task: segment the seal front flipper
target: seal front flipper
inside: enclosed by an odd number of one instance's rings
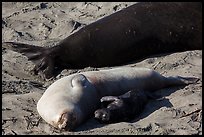
[[[53,77],[54,65],[54,59],[52,59],[56,56],[53,56],[52,51],[50,48],[36,46],[22,43],[10,42],[6,42],[2,43],[2,46],[7,49],[13,50],[13,51],[21,53],[21,54],[26,56],[28,59],[28,60],[32,61],[35,65],[34,69],[32,71],[36,74],[40,73],[40,75],[44,78],[48,79],[52,77]]]
[[[105,96],[100,99],[101,104],[101,108],[105,108],[106,107],[111,103],[119,99],[117,96]]]
[[[112,102],[119,99],[117,96],[105,96],[101,98],[100,101],[103,102]]]

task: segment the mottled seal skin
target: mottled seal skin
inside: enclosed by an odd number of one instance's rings
[[[67,130],[73,130],[83,123],[89,118],[93,116],[94,118],[94,113],[100,106],[100,99],[104,96],[118,96],[123,94],[130,90],[134,89],[148,91],[153,91],[161,89],[166,87],[179,85],[183,85],[195,82],[196,78],[170,77],[165,77],[154,71],[150,69],[145,68],[119,67],[121,68],[108,69],[110,70],[92,71],[84,72],[67,76],[60,79],[51,84],[41,97],[37,104],[37,110],[41,117],[48,123],[57,128]]]
[[[143,110],[145,106],[150,99],[154,99],[158,98],[154,95],[151,95],[150,97],[150,93],[147,91],[135,90],[131,90],[124,94],[119,96],[105,96],[101,98],[102,108],[98,109],[94,112],[94,118],[98,120],[99,122],[104,123],[112,123],[129,121],[131,120],[140,114]]]
[[[10,42],[2,43],[6,47],[10,47],[11,49],[22,53],[35,63],[34,73],[41,72],[47,78],[53,77],[54,68],[81,68],[89,66],[94,67],[114,66],[119,65],[147,57],[151,55],[190,50],[202,50],[202,2],[152,2],[142,2],[130,6],[117,12],[105,17],[82,28],[78,31],[69,36],[60,42],[55,46],[50,48],[44,47],[44,48],[32,45]]]

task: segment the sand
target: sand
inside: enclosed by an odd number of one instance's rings
[[[156,135],[172,135],[176,134],[181,135],[187,135],[202,134],[202,51],[198,50],[175,53],[168,54],[147,58],[138,62],[134,61],[126,66],[139,67],[145,67],[153,69],[166,76],[173,76],[177,75],[184,76],[194,76],[200,78],[199,82],[183,87],[174,87],[160,90],[155,93],[163,97],[158,100],[151,100],[145,108],[140,116],[129,122],[123,122],[111,124],[101,124],[92,118],[77,128],[74,132],[62,131],[55,129],[46,123],[39,115],[36,108],[36,104],[42,95],[46,88],[56,80],[64,76],[74,73],[85,71],[108,69],[107,67],[101,68],[94,68],[88,67],[83,69],[63,70],[56,78],[49,81],[45,81],[36,76],[31,75],[30,72],[34,65],[32,62],[28,61],[26,57],[16,52],[2,48],[2,135],[29,134],[35,135],[44,134],[52,135],[55,134],[63,135],[74,134],[91,134],[96,135],[101,134],[105,135],[116,134],[147,135],[151,134]],[[15,41],[44,46],[53,46],[62,39],[68,36],[84,26],[89,24],[94,21],[135,3],[136,2],[69,2],[65,3],[59,2],[50,2],[46,3],[38,2],[7,2],[2,4],[2,41]]]

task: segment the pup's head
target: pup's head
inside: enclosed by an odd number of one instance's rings
[[[109,122],[110,118],[110,111],[106,108],[102,108],[104,109],[100,109],[96,110],[94,114],[95,114],[94,118],[103,123],[105,123]]]

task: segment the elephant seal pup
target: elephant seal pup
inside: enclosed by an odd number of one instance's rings
[[[21,53],[26,56],[35,63],[34,71],[35,73],[42,72],[42,77],[49,78],[53,76],[54,69],[67,68],[81,68],[90,66],[93,67],[103,67],[119,65],[147,57],[151,55],[190,50],[197,50],[202,49],[202,2],[159,2],[154,3],[148,2],[142,2],[130,6],[111,15],[105,17],[82,28],[78,31],[69,36],[60,42],[56,46],[48,48],[49,47],[42,47],[20,43],[11,42],[3,43],[4,46]]]
[[[60,129],[70,130],[74,129],[84,122],[93,115],[95,111],[100,107],[100,99],[104,96],[117,96],[121,95],[130,90],[134,89],[148,91],[153,91],[170,86],[182,85],[187,84],[194,82],[198,79],[196,78],[168,77],[165,77],[154,71],[150,69],[144,68],[122,67],[107,70],[95,71],[84,72],[67,76],[60,79],[51,84],[41,97],[37,104],[37,108],[38,112],[43,119],[48,123]]]
[[[129,121],[131,120],[140,114],[147,103],[149,99],[156,99],[157,97],[153,95],[150,95],[150,93],[146,91],[136,90],[131,90],[126,93],[122,95],[118,96],[105,96],[101,98],[102,108],[98,109],[94,112],[94,118],[98,120],[99,122],[104,123],[111,123]],[[107,104],[109,105],[104,105]]]

